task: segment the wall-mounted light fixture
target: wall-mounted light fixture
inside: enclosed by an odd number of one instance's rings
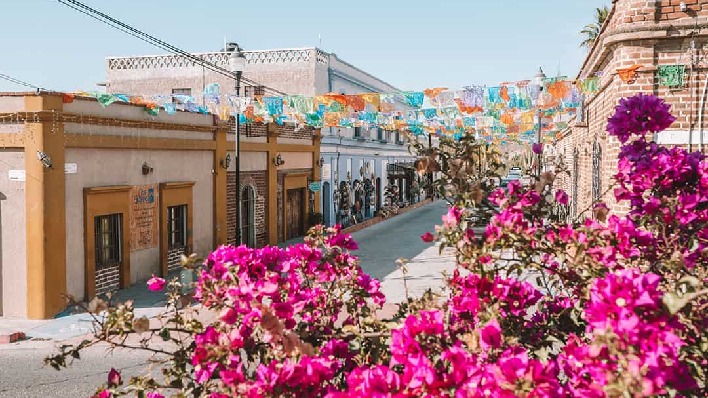
[[[317,163],[319,167],[322,167],[324,165],[325,161],[323,157],[321,157],[318,161],[318,163]]]
[[[142,166],[142,174],[145,175],[152,174],[154,170],[154,169],[147,164],[147,162],[144,162]]]
[[[45,168],[50,168],[52,167],[52,163],[51,158],[49,155],[42,151],[37,151],[37,157],[38,159],[42,164]]]
[[[226,158],[220,160],[220,167],[222,167],[224,169],[228,169],[230,165],[231,161],[231,155],[229,154],[227,154]]]
[[[278,153],[276,157],[273,160],[273,164],[277,167],[281,166],[286,163],[285,162],[285,161],[280,153]]]

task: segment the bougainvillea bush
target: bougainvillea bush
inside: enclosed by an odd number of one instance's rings
[[[571,224],[552,222],[548,211],[554,204],[567,204],[567,194],[550,190],[554,176],[547,172],[528,188],[512,182],[506,189],[479,196],[484,181],[464,181],[464,190],[451,179],[439,185],[450,190],[453,204],[435,231],[422,237],[456,253],[458,268],[447,280],[447,291],[439,299],[409,300],[392,319],[384,319],[375,312],[385,303],[378,281],[363,273],[354,254],[356,243],[337,228],[316,227],[304,243],[286,249],[270,248],[222,247],[210,255],[200,268],[194,308],[215,318],[210,322],[177,307],[186,304],[178,283],[152,279],[149,286],[170,291],[169,313],[157,325],[135,318],[129,303],[114,307],[95,306],[103,315],[96,338],[68,348],[47,361],[60,368],[81,350],[101,340],[125,347],[128,334],[141,334],[140,347],[154,350],[163,372],[123,381],[119,372],[111,371],[107,383],[96,392],[97,397],[135,395],[156,398],[166,396],[233,397],[591,397],[706,396],[708,308],[708,163],[703,155],[678,148],[667,149],[648,140],[674,122],[667,105],[657,97],[641,95],[623,100],[608,123],[608,132],[623,144],[612,189],[616,199],[630,207],[626,216],[611,215],[601,202]],[[474,234],[468,216],[485,199],[494,204],[495,213],[482,238]],[[439,153],[429,152],[425,164],[463,164],[438,160]]]

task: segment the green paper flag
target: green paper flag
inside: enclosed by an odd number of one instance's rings
[[[663,65],[658,67],[658,72],[657,70],[660,85],[671,87],[682,87],[684,83],[685,65]]]

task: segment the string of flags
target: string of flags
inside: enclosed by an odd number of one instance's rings
[[[548,141],[569,124],[585,95],[597,92],[599,88],[599,76],[594,76],[582,81],[574,81],[561,77],[545,79],[542,83],[527,81],[504,83],[494,87],[479,85],[467,86],[460,90],[449,90],[443,87],[430,88],[419,92],[407,91],[392,93],[365,93],[352,95],[333,93],[309,97],[295,95],[282,97],[268,96],[243,97],[221,93],[217,83],[206,86],[200,102],[190,95],[173,94],[148,97],[106,93],[90,93],[64,94],[64,102],[71,102],[76,94],[93,96],[104,107],[116,102],[142,105],[148,114],[155,116],[162,111],[168,114],[184,111],[218,115],[223,120],[238,116],[241,124],[274,122],[280,124],[288,122],[317,128],[330,127],[350,128],[355,127],[407,131],[415,135],[429,134],[458,136],[474,131],[480,138],[502,144],[509,142],[535,142],[539,127]]]

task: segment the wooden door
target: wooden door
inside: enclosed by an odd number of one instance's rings
[[[287,212],[286,241],[303,235],[304,197],[304,189],[292,189],[287,191]]]

